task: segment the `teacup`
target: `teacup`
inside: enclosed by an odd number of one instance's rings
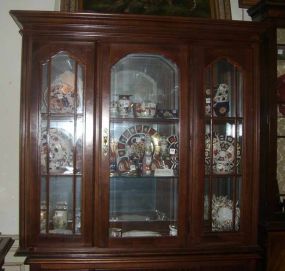
[[[169,235],[172,236],[177,236],[177,229],[175,225],[169,225]]]

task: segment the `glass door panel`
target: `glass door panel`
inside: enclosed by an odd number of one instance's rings
[[[205,75],[205,178],[204,215],[205,232],[218,232],[238,231],[240,222],[240,197],[242,181],[242,144],[243,122],[243,82],[241,70],[227,59],[220,59],[206,68]]]
[[[285,210],[285,150],[285,29],[279,28],[277,31],[277,92],[277,170],[276,168],[278,186],[279,190],[279,194],[281,210],[284,214]]]
[[[119,61],[112,67],[111,76],[110,128],[110,181],[109,234],[110,238],[173,236],[178,235],[177,226],[179,171],[179,113],[179,71],[176,64],[160,55],[142,54],[130,54]]]
[[[83,102],[83,83],[84,71],[82,65],[76,61],[65,52],[60,52],[47,60],[41,67],[41,103],[40,126],[41,129],[39,155],[40,159],[39,164],[41,175],[41,193],[40,230],[41,234],[62,234],[66,235],[77,234],[81,234],[81,218],[82,170],[84,127]]]

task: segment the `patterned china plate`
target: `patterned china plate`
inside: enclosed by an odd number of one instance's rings
[[[146,136],[148,135],[151,137],[152,145],[152,152],[159,144],[159,140],[160,136],[156,130],[151,127],[147,125],[144,125],[140,124],[131,127],[125,130],[121,136],[119,137],[118,148],[118,153],[119,157],[124,157],[133,154],[139,158],[142,159],[145,149],[145,144],[144,144]]]
[[[235,142],[235,140],[232,136],[220,135],[216,133],[213,137],[212,142],[212,150],[211,149],[211,138],[209,134],[206,135],[205,140],[205,163],[207,171],[210,171],[211,159],[211,150],[213,155],[212,168],[213,166],[213,172],[219,174],[229,174],[233,172],[235,167],[240,164],[241,156],[241,148],[239,142]]]
[[[212,201],[212,230],[215,231],[232,231],[233,229],[233,214],[234,210],[233,205],[233,201],[229,199],[225,196],[215,196],[214,194]],[[235,223],[234,230],[239,230],[240,214],[240,207],[239,209],[238,204],[237,202],[235,209]]]
[[[49,173],[61,173],[68,172],[72,173],[73,169],[73,144],[72,135],[68,134],[66,130],[59,128],[49,128],[49,139],[47,136],[47,132],[45,129],[42,133],[41,138],[41,163],[42,171],[45,172],[47,167],[46,163],[47,155],[49,158]]]
[[[70,72],[65,72],[56,79],[51,86],[50,93],[48,96],[48,92],[49,94],[48,88],[45,89],[44,94],[44,103],[47,109],[49,101],[49,111],[53,113],[73,113],[75,109],[75,105],[78,108],[81,104],[82,100],[81,93],[78,89],[76,105],[75,103],[75,99],[74,78],[74,73]],[[82,85],[81,80],[79,84]]]

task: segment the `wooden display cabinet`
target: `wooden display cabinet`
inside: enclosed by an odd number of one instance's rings
[[[32,270],[237,270],[258,270],[261,256],[257,241],[260,137],[260,80],[262,45],[262,37],[265,27],[262,23],[253,23],[168,17],[27,11],[11,11],[12,16],[20,28],[23,37],[22,88],[21,116],[20,233],[19,255],[25,255]]]

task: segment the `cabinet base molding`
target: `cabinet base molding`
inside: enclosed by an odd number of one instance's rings
[[[220,254],[220,255],[171,256],[165,257],[161,256],[153,257],[148,256],[128,257],[86,258],[27,258],[26,263],[30,265],[30,271],[49,270],[103,270],[168,270],[172,270],[179,271],[177,270],[194,271],[220,270],[229,271],[237,270],[250,271],[259,270],[258,267],[260,256],[256,254],[236,255],[237,254],[231,255]]]

